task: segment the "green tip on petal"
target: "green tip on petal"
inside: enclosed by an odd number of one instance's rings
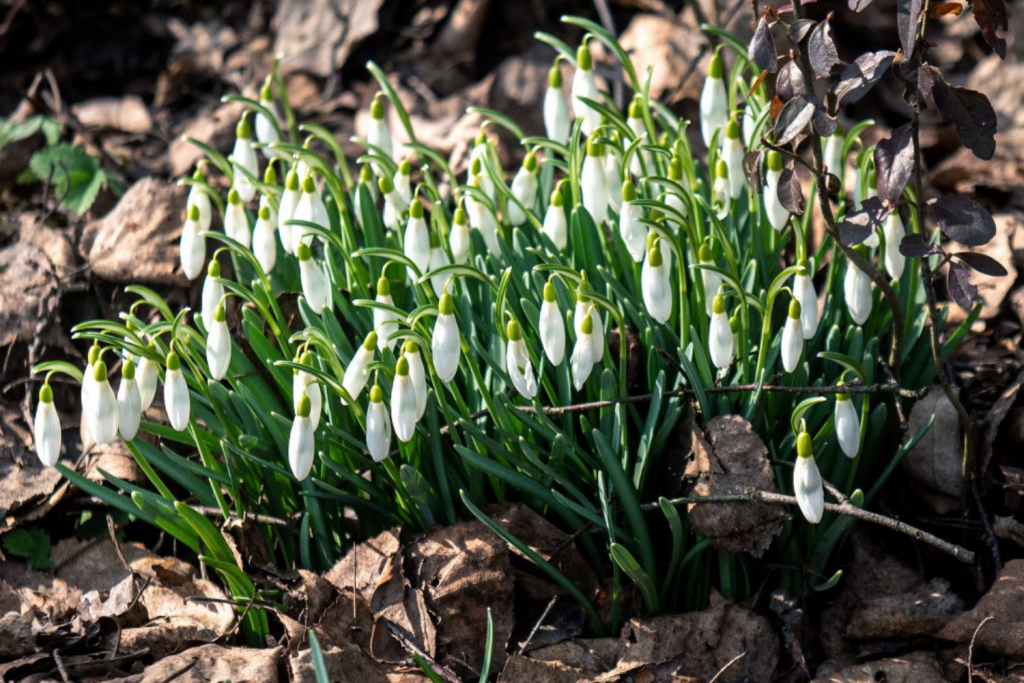
[[[419,198],[414,198],[410,206],[409,210],[409,214],[411,218],[423,218],[424,214],[423,204],[417,199]]]
[[[715,294],[712,305],[712,310],[714,314],[724,314],[726,310],[725,302],[723,296],[720,294]]]
[[[715,169],[715,178],[728,178],[728,167],[726,163],[723,159],[719,159],[716,164]]]
[[[587,142],[587,156],[594,157],[600,157],[605,154],[604,147],[601,143],[597,141],[596,136],[592,136]]]
[[[218,304],[214,311],[213,318],[216,322],[222,322],[226,321],[226,312],[223,304]]]
[[[411,173],[411,161],[408,156],[403,159],[398,168],[398,172],[405,176],[409,176]]]
[[[437,249],[442,247],[441,237],[434,231],[429,232],[429,244],[431,249]]]
[[[303,261],[307,260],[311,258],[311,251],[308,245],[304,243],[300,243],[296,251],[296,255],[299,260]]]
[[[592,58],[591,53],[587,44],[583,42],[577,50],[577,64],[578,68],[585,71],[592,69]]]
[[[660,267],[663,262],[663,257],[658,240],[648,248],[648,259],[650,267]]]
[[[391,292],[391,287],[390,282],[385,276],[382,271],[382,274],[377,282],[377,294],[384,296],[390,296]]]
[[[286,177],[286,181],[285,186],[287,190],[293,191],[297,191],[300,189],[300,185],[297,172],[295,168],[292,168]]]
[[[213,277],[220,277],[221,273],[221,268],[218,261],[215,259],[210,261],[207,271],[208,276]]]
[[[105,363],[102,359],[98,359],[96,363],[93,366],[93,372],[94,380],[98,382],[106,381],[107,377],[107,368]]]
[[[198,206],[195,204],[191,204],[188,209],[188,220],[195,222],[200,219],[200,212]]]
[[[643,116],[643,99],[641,95],[636,94],[630,103],[628,113],[629,118],[636,119],[641,119]]]
[[[91,366],[95,364],[99,358],[100,350],[98,341],[94,341],[94,344],[90,348],[88,355],[88,365]]]
[[[543,297],[546,302],[555,302],[557,298],[556,295],[556,289],[552,281],[548,280],[544,287],[543,292]]]
[[[741,328],[741,321],[738,312],[733,314],[729,319],[730,329],[733,334],[738,334]]]
[[[382,101],[384,96],[382,92],[377,92],[371,105],[371,116],[375,119],[380,120],[384,120],[384,110]]]
[[[128,380],[134,380],[135,374],[135,365],[130,358],[124,361],[122,368],[122,375],[123,379]]]
[[[801,306],[800,301],[794,298],[790,302],[789,306],[788,313],[789,318],[794,319],[799,319],[801,315]]]
[[[378,384],[374,384],[370,391],[369,396],[371,403],[383,403],[383,392],[381,388]]]
[[[682,158],[677,155],[672,155],[668,171],[670,181],[671,180],[677,181],[682,179],[683,175]]]
[[[456,210],[453,217],[453,221],[457,224],[461,225],[465,225],[469,222],[464,208],[460,205]]]
[[[192,177],[193,180],[205,182],[206,178],[204,173],[202,169],[202,163],[198,163]]]
[[[802,458],[813,457],[813,446],[811,437],[805,430],[798,435],[796,444],[798,456]]]
[[[312,174],[307,174],[302,184],[302,192],[308,194],[313,194],[316,190],[316,186]]]
[[[535,173],[537,171],[538,165],[536,154],[533,150],[525,156],[522,166],[524,169],[531,173]]]
[[[470,169],[471,175],[476,176],[480,175],[482,171],[482,161],[480,157],[476,156],[472,161]]]
[[[47,381],[41,388],[39,394],[39,401],[42,403],[53,403],[53,394],[52,389]]]
[[[363,345],[364,350],[372,351],[376,347],[378,340],[378,335],[375,329],[368,334],[364,340]]]
[[[588,311],[583,320],[581,324],[581,333],[586,334],[592,334],[594,325],[592,311]]]
[[[721,53],[721,46],[715,50],[710,61],[708,69],[708,78],[724,79],[724,65]]]
[[[296,413],[297,417],[308,418],[311,412],[311,402],[305,391],[303,391],[303,395],[300,399],[296,408]]]
[[[767,166],[770,171],[779,172],[783,169],[782,154],[776,150],[769,150],[767,153]]]
[[[449,293],[445,290],[440,298],[438,306],[439,313],[443,315],[450,315],[454,313],[454,303],[453,299]]]
[[[417,344],[414,340],[408,339],[410,340],[406,340],[403,346],[403,350],[405,354],[414,354],[419,353],[419,348]]]
[[[626,202],[636,201],[637,195],[635,186],[631,180],[627,179],[622,186],[622,199]]]
[[[271,217],[270,206],[264,206],[259,209],[259,219],[265,221],[269,221]]]
[[[277,181],[277,173],[275,169],[275,165],[272,163],[268,165],[264,174],[264,183],[268,185],[276,185]]]
[[[312,361],[312,354],[310,350],[305,350],[299,355],[298,360],[299,363],[305,365],[311,365]]]
[[[378,181],[378,186],[381,192],[386,195],[394,191],[394,185],[391,179],[386,176],[382,176]]]
[[[180,360],[177,354],[173,350],[167,354],[165,362],[168,370],[179,370],[181,366]]]
[[[647,233],[646,241],[646,245],[647,249],[652,248],[660,239],[659,235],[656,231],[652,230]]]
[[[703,263],[710,263],[714,261],[714,257],[713,252],[709,243],[705,241],[701,246],[699,250],[699,260]]]
[[[558,207],[562,207],[564,204],[564,196],[562,191],[561,184],[552,191],[550,202],[552,206]]]
[[[835,395],[837,401],[851,401],[851,395],[847,393],[839,393]]]
[[[372,179],[372,171],[369,165],[363,165],[360,170],[359,179],[361,183],[369,183]]]
[[[395,370],[397,376],[408,376],[409,372],[409,363],[404,355],[398,359]]]
[[[268,75],[260,89],[259,97],[261,101],[267,101],[272,99],[271,77],[272,76]]]
[[[248,113],[243,114],[236,127],[236,137],[242,139],[252,139],[252,132],[251,125],[249,122],[249,118]]]
[[[738,140],[740,137],[740,126],[736,118],[734,117],[728,121],[726,128],[726,138],[733,140]]]
[[[562,75],[557,60],[552,66],[548,74],[548,84],[549,88],[558,89],[562,88]]]
[[[506,330],[509,341],[520,341],[523,337],[522,329],[519,322],[515,320],[510,320],[506,326]]]
[[[228,202],[233,205],[238,205],[243,204],[240,195],[236,188],[232,187],[228,195]]]

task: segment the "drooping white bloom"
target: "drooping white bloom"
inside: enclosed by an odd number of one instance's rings
[[[724,160],[720,158],[715,167],[714,179],[712,186],[712,205],[718,218],[722,220],[729,214],[731,207],[731,202],[729,178],[729,170]]]
[[[748,148],[752,147],[754,139],[754,131],[760,113],[752,99],[749,99],[745,102],[742,121],[742,137],[744,144]]]
[[[409,374],[416,399],[416,420],[419,421],[423,416],[427,407],[428,392],[425,369],[422,356],[416,342],[407,339],[403,347],[403,354],[409,365]]]
[[[596,363],[602,362],[604,355],[604,333],[603,320],[600,313],[587,293],[593,290],[592,285],[585,278],[577,288],[577,300],[574,312],[574,326],[577,337],[582,333],[582,326],[585,319],[589,317],[593,326],[593,351]]]
[[[706,268],[701,268],[700,271],[703,285],[705,306],[707,315],[711,316],[713,312],[713,302],[722,285],[722,278],[718,273]],[[716,265],[713,252],[709,243],[705,242],[701,246],[699,250],[699,261],[701,265],[712,266]]]
[[[720,127],[725,126],[728,118],[728,97],[724,77],[724,64],[719,49],[713,54],[709,66],[708,74],[704,84],[699,104],[701,135],[706,147],[710,148],[715,131]]]
[[[387,157],[392,158],[394,157],[392,138],[385,118],[385,114],[382,102],[383,93],[376,94],[371,107],[371,118],[367,135],[367,140],[370,144],[379,148]],[[375,172],[379,175],[380,169],[374,168]]]
[[[627,125],[635,137],[643,137],[647,134],[645,122],[643,116],[643,98],[641,94],[636,94],[630,104],[628,111]],[[653,169],[651,152],[644,150],[637,150],[630,159],[629,169],[632,174],[638,177],[653,174]]]
[[[53,467],[59,459],[62,441],[62,437],[59,417],[54,405],[51,386],[46,381],[40,391],[33,428],[33,434],[35,449],[38,457],[45,467]]]
[[[318,427],[322,409],[322,393],[319,384],[311,373],[304,370],[294,369],[293,374],[293,409],[298,412],[299,402],[304,394],[310,399],[310,418],[314,430]],[[300,353],[295,361],[306,366],[312,366],[312,354],[308,350]]]
[[[622,173],[621,162],[617,150],[614,146],[610,146],[605,151],[604,160],[604,166],[607,188],[608,206],[615,215],[620,213],[623,201],[621,193],[617,191],[620,186],[619,184],[622,179]],[[618,134],[613,131],[612,136],[613,140],[618,140]]]
[[[726,310],[724,299],[721,294],[716,294],[713,299],[709,336],[709,349],[712,361],[716,368],[723,370],[730,366],[734,357],[736,341],[734,337]]]
[[[211,200],[204,188],[193,184],[190,188],[186,203],[187,213],[194,205],[199,211],[197,219],[201,231],[209,231],[212,220],[212,207]],[[206,182],[205,176],[202,171],[201,167],[197,167],[192,179],[198,182]]]
[[[593,130],[601,124],[601,112],[587,105],[582,98],[597,102],[601,102],[600,93],[596,83],[596,77],[593,70],[592,57],[588,46],[585,42],[577,50],[577,68],[574,74],[571,89],[573,109],[576,117],[584,119],[581,128],[584,135],[589,137]]]
[[[88,425],[91,436],[97,444],[107,444],[112,443],[117,439],[118,421],[118,409],[116,397],[107,377],[107,368],[105,362],[99,358],[92,366],[94,383],[90,391],[92,400],[91,405],[83,406],[83,410],[88,412]]]
[[[309,247],[305,244],[300,242],[297,246],[296,253],[299,260],[300,278],[303,294],[308,304],[314,311],[319,313],[332,306],[332,294],[330,286],[322,266],[314,261]]]
[[[894,279],[901,279],[905,266],[905,258],[899,248],[902,241],[905,236],[905,228],[898,211],[893,211],[887,218],[883,227],[883,232],[885,239],[885,248],[883,262],[886,272]]]
[[[543,302],[541,306],[539,320],[539,331],[542,345],[549,362],[555,366],[560,365],[564,357],[566,337],[565,326],[557,301],[556,291],[553,283],[550,279],[545,285],[543,292]]]
[[[294,218],[301,195],[301,187],[298,175],[294,166],[286,176],[285,187],[280,199],[278,220],[281,244],[287,254],[294,254],[293,227],[287,222]]]
[[[262,269],[266,273],[272,272],[276,264],[277,246],[275,235],[276,231],[272,216],[272,212],[269,206],[261,206],[253,233],[253,252]]]
[[[273,99],[271,89],[271,79],[269,75],[260,91],[259,103],[273,115],[273,122],[261,112],[256,113],[255,124],[256,139],[263,145],[262,150],[264,157],[271,160],[282,152],[268,148],[272,144],[280,141],[278,128],[282,119],[276,103]]]
[[[834,415],[834,421],[838,442],[843,452],[850,458],[855,458],[858,454],[860,447],[860,420],[856,409],[849,394],[837,394]]]
[[[780,153],[774,150],[770,150],[767,155],[767,166],[763,196],[765,211],[770,225],[777,231],[782,231],[786,226],[789,220],[790,214],[779,198],[779,189],[783,168],[782,158]]]
[[[582,196],[582,203],[596,224],[600,225],[607,215],[609,200],[609,189],[604,160],[606,152],[603,145],[595,140],[588,140],[586,157],[583,162],[580,179],[580,189]]]
[[[797,452],[798,456],[794,465],[793,489],[800,509],[807,521],[816,524],[820,522],[823,516],[824,496],[823,483],[813,455],[811,436],[805,431],[798,436],[797,443]]]
[[[543,119],[546,136],[550,139],[563,144],[567,143],[571,129],[571,117],[569,100],[562,87],[562,76],[557,60],[548,73],[548,83],[543,102]]]
[[[455,263],[464,264],[469,258],[471,246],[469,231],[468,218],[465,211],[461,205],[456,210],[453,216],[453,221],[451,231],[449,235],[449,246]]]
[[[145,411],[149,409],[155,397],[158,384],[158,379],[157,366],[156,361],[144,356],[140,360],[136,372],[136,381],[139,387],[141,403],[141,410]]]
[[[865,202],[868,198],[877,197],[877,171],[874,167],[867,170],[867,181],[866,188],[863,193]],[[875,230],[864,240],[863,245],[868,248],[873,249],[878,247],[880,243],[878,232]],[[854,209],[859,210],[861,202]]]
[[[233,182],[233,187],[238,193],[244,203],[248,203],[254,198],[256,190],[251,178],[259,178],[259,162],[252,141],[252,130],[246,113],[242,117],[236,128],[236,138],[231,159],[234,173]]]
[[[506,369],[515,388],[525,398],[532,399],[537,395],[538,387],[532,364],[520,324],[515,320],[511,320],[507,326],[508,342],[506,346]]]
[[[643,216],[643,209],[634,203],[637,197],[635,188],[631,180],[627,179],[622,186],[622,194],[623,202],[622,209],[619,215],[619,225],[620,235],[628,251],[635,262],[639,262],[645,257],[648,227],[640,222]]]
[[[206,277],[203,284],[201,299],[201,318],[205,327],[208,331],[212,325],[214,312],[224,296],[224,288],[220,281],[221,269],[218,260],[212,259],[209,264]]]
[[[393,349],[397,340],[388,338],[398,329],[397,320],[401,317],[389,310],[373,307],[373,325],[378,335],[378,350]],[[378,303],[390,306],[394,305],[393,299],[391,295],[391,285],[383,270],[377,284],[377,290],[375,300]]]
[[[557,249],[562,250],[566,248],[568,240],[568,224],[564,208],[564,199],[562,186],[560,183],[552,192],[549,205],[546,211],[542,227],[544,233],[554,244]]]
[[[435,372],[443,382],[450,382],[458,370],[461,352],[461,338],[457,322],[454,315],[454,301],[447,291],[442,294],[438,304],[439,314],[435,322],[432,335],[431,346]]]
[[[490,153],[490,142],[486,134],[485,128],[481,127],[470,154],[470,161],[466,178],[466,184],[476,187],[492,202],[496,202],[497,198],[496,186],[485,163]]]
[[[829,173],[834,175],[841,180],[843,179],[845,170],[845,165],[842,153],[842,148],[845,141],[845,137],[841,129],[837,129],[833,134],[826,139],[824,146],[823,161]]]
[[[872,306],[872,285],[871,278],[859,269],[852,262],[848,263],[844,279],[844,298],[848,309],[854,321],[859,325],[863,325],[869,318]]]
[[[225,234],[240,243],[243,247],[248,248],[251,243],[251,233],[243,201],[237,189],[233,188],[229,191],[227,204],[225,208],[224,225]]]
[[[447,252],[444,248],[438,235],[432,232],[430,235],[430,259],[428,267],[428,272],[433,272],[450,264],[450,262]],[[448,278],[445,274],[431,276],[430,281],[431,286],[438,299],[442,294]]]
[[[362,344],[356,351],[349,365],[345,370],[342,380],[342,386],[346,390],[353,400],[357,399],[369,378],[369,373],[367,369],[368,364],[373,360],[374,350],[378,343],[378,335],[376,331],[371,331],[364,340]],[[342,398],[342,403],[347,405],[346,401]]]
[[[511,186],[512,195],[517,201],[508,201],[508,215],[509,221],[513,226],[522,225],[527,219],[526,210],[532,211],[536,205],[539,184],[537,176],[538,166],[535,152],[530,152],[525,158],[520,168],[513,179]]]
[[[423,204],[417,200],[412,203],[409,213],[409,217],[404,236],[403,247],[404,255],[413,262],[418,270],[418,274],[410,269],[409,274],[414,282],[421,276],[427,273],[430,260],[430,233],[424,217]]]
[[[396,189],[392,179],[386,176],[382,176],[378,181],[378,185],[384,198],[385,204],[384,222],[386,226],[393,229],[397,228],[399,219],[402,213],[408,209],[410,205]],[[389,207],[391,213],[390,218],[388,215]]]
[[[164,398],[165,408],[171,425],[175,430],[182,431],[187,428],[190,416],[190,396],[188,387],[181,368],[180,360],[177,354],[172,351],[167,355],[164,382]]]
[[[781,344],[781,354],[784,368],[786,372],[793,373],[799,364],[803,349],[803,331],[801,319],[801,303],[794,297],[790,303],[787,318],[783,330]]]
[[[812,280],[810,276],[810,271],[806,262],[801,262],[804,270],[794,275],[793,294],[795,299],[800,302],[801,310],[801,323],[804,341],[812,339],[816,333],[819,321],[818,317],[817,294]]]
[[[659,323],[665,323],[671,315],[673,299],[672,287],[670,280],[670,271],[663,257],[659,239],[654,239],[652,245],[647,248],[647,255],[641,270],[641,286],[643,299],[648,313]]]
[[[666,205],[684,217],[688,216],[688,208],[687,204],[679,193],[680,189],[670,185],[660,198]],[[673,153],[670,162],[668,170],[668,175],[669,179],[677,183],[682,184],[683,180],[683,168],[682,159],[679,154]],[[682,225],[677,217],[673,214],[668,214],[667,220],[678,230]]]
[[[308,173],[302,183],[302,190],[292,218],[296,221],[302,221],[314,224],[324,228],[329,228],[329,222],[323,201],[312,175]],[[292,224],[291,229],[292,252],[297,253],[298,245],[302,243],[308,246],[313,242],[314,233],[305,226]]]
[[[410,204],[413,198],[411,180],[411,162],[409,157],[405,157],[400,164],[393,177],[393,184],[396,191],[406,205]]]
[[[375,385],[371,388],[369,396],[370,400],[366,415],[366,438],[367,448],[374,462],[382,462],[389,454],[392,431],[391,423],[386,406],[383,401],[383,393],[379,385]]]
[[[576,342],[569,362],[575,388],[579,391],[584,386],[594,367],[599,361],[596,356],[596,348],[603,345],[603,339],[596,338],[595,331],[596,327],[595,321],[596,315],[590,315],[594,311],[591,303],[583,313],[580,319]]]
[[[311,470],[315,452],[315,430],[310,418],[311,404],[308,397],[304,393],[299,402],[290,432],[288,448],[289,465],[294,476],[300,481],[307,478]]]
[[[395,434],[400,441],[407,442],[411,440],[414,434],[417,421],[417,403],[415,391],[409,372],[409,362],[403,355],[397,361],[391,395],[391,416]]]
[[[742,194],[746,185],[743,164],[744,148],[740,138],[740,127],[735,118],[729,121],[725,130],[725,138],[722,144],[722,158],[726,164],[728,171],[729,194],[732,199],[738,199]]]
[[[188,217],[183,227],[179,247],[183,274],[190,280],[194,280],[202,271],[206,256],[206,238],[200,235],[201,229],[199,224],[200,210],[194,203],[188,210]]]
[[[231,336],[226,323],[226,315],[223,305],[219,304],[215,310],[211,326],[208,331],[206,355],[211,378],[218,381],[225,377],[231,360]]]
[[[477,229],[483,238],[487,249],[494,255],[500,254],[500,247],[498,241],[498,224],[494,213],[486,203],[477,197],[476,193],[468,192],[465,197],[466,210],[472,226]],[[484,175],[475,175],[470,185],[486,195]]]
[[[141,394],[136,379],[136,369],[134,363],[128,358],[122,366],[122,375],[117,394],[118,418],[118,429],[122,438],[126,441],[134,439],[137,433],[140,422],[142,410],[142,403]]]
[[[100,350],[97,342],[94,342],[88,353],[86,366],[83,369],[83,375],[80,394],[80,403],[83,408],[82,415],[82,422],[85,424],[86,430],[89,430],[89,414],[91,411],[86,407],[94,404],[94,396],[95,383],[93,367],[99,358]]]

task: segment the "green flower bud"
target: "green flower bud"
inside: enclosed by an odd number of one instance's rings
[[[769,150],[767,153],[767,166],[770,171],[777,172],[781,171],[783,168],[782,154],[776,150]]]
[[[166,366],[168,370],[179,370],[181,366],[180,360],[177,354],[173,350],[167,354],[165,362]]]
[[[243,139],[252,139],[252,130],[249,121],[248,111],[241,116],[236,128],[236,137]]]
[[[309,246],[303,242],[301,242],[296,250],[296,254],[297,258],[301,261],[307,260],[311,258],[311,252]]]
[[[509,341],[520,341],[523,337],[521,326],[517,320],[510,320],[507,325],[506,330]]]
[[[409,363],[404,355],[398,359],[395,370],[397,376],[408,376],[409,372]]]
[[[813,457],[813,445],[811,436],[805,431],[803,431],[798,435],[796,444],[798,456],[802,458]]]
[[[718,314],[724,314],[726,310],[725,302],[723,296],[720,294],[715,294],[713,301],[712,306],[713,313]]]
[[[577,49],[577,67],[585,71],[592,69],[592,57],[588,46],[585,42]]]
[[[797,299],[793,298],[790,302],[788,312],[788,316],[793,319],[799,319],[801,314],[801,304]]]
[[[409,209],[409,213],[410,217],[415,218],[423,218],[424,214],[423,204],[416,198],[414,197]]]
[[[296,416],[304,418],[309,418],[311,411],[311,401],[304,390],[303,394],[298,403],[296,410]]]
[[[438,305],[439,313],[443,315],[450,315],[454,313],[454,302],[450,294],[447,291],[443,292]]]
[[[721,46],[714,51],[708,69],[708,77],[719,79],[724,79],[724,65],[721,53]]]
[[[557,60],[552,66],[548,74],[548,84],[549,88],[558,89],[562,88],[562,75]]]

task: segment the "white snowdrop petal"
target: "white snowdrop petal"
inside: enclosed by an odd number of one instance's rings
[[[852,400],[845,398],[836,400],[834,417],[835,427],[838,441],[843,452],[850,458],[855,458],[858,454],[860,446],[860,422],[858,414]]]
[[[188,387],[181,368],[173,370],[169,369],[165,372],[164,393],[164,402],[168,417],[172,427],[179,431],[185,430],[188,426],[190,414],[190,397]]]
[[[289,437],[288,450],[289,464],[294,476],[301,481],[307,478],[311,470],[315,452],[315,434],[310,417],[296,416],[293,421]]]
[[[60,453],[62,437],[58,414],[52,401],[46,402],[40,401],[37,405],[34,423],[33,437],[37,455],[45,467],[52,467],[57,463]]]
[[[382,462],[389,454],[392,431],[391,421],[384,402],[370,402],[366,415],[366,430],[367,448],[374,462]]]
[[[140,422],[142,409],[141,396],[136,379],[127,380],[122,377],[117,393],[118,415],[118,428],[122,438],[126,441],[130,441],[136,436]]]

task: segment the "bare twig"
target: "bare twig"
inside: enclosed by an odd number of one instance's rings
[[[722,667],[718,671],[708,683],[715,683],[720,678],[722,674],[726,671],[735,663],[744,657],[748,653],[744,651],[734,657]]]
[[[447,668],[442,665],[411,641],[391,622],[386,622],[387,627],[390,632],[406,650],[424,660],[438,676],[448,683],[463,683],[460,678]]]
[[[994,618],[994,616],[989,615],[980,622],[976,628],[973,634],[969,645],[967,665],[969,683],[973,683],[973,651],[976,638],[981,629],[986,623]]]
[[[559,595],[555,595],[551,599],[528,635],[527,639],[520,645],[517,654],[522,655],[526,650],[535,635],[547,617],[550,611],[558,599]]]
[[[996,572],[998,572],[1003,568],[1003,564],[999,547],[999,543],[989,519],[988,514],[984,507],[976,484],[972,482],[970,488],[973,500],[986,536],[987,543],[991,552]]]

